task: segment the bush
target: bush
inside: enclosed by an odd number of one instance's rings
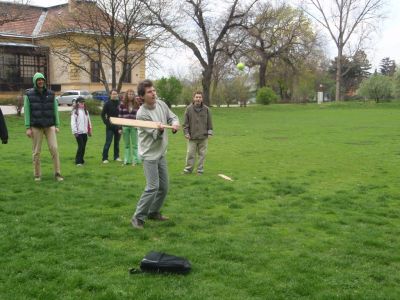
[[[12,98],[0,98],[0,105],[12,105],[15,107],[18,116],[21,116],[21,113],[23,105],[23,95],[18,95]]]
[[[393,92],[394,96],[398,99],[400,99],[400,71],[398,70],[395,74],[393,78]]]
[[[17,96],[16,97],[14,103],[15,109],[16,107],[17,115],[20,116],[21,116],[22,112],[22,109],[24,105],[24,97],[23,95],[19,95]]]
[[[100,115],[102,110],[101,108],[101,104],[99,101],[91,99],[87,99],[85,102],[86,107],[90,115]]]
[[[275,103],[277,101],[278,97],[274,91],[271,88],[267,87],[261,87],[257,92],[256,97],[256,101],[258,104],[267,105],[271,103]]]
[[[345,102],[346,101],[364,101],[365,99],[365,97],[360,96],[362,95],[357,94],[355,95],[350,95],[352,96],[346,95],[343,96]]]
[[[14,105],[15,101],[15,98],[0,98],[0,105]]]
[[[376,74],[362,81],[362,82],[358,91],[358,94],[364,97],[368,98],[373,99],[377,102],[390,99],[392,95],[392,81],[390,77],[382,75]]]
[[[180,81],[176,77],[172,76],[173,77],[167,78],[162,77],[161,79],[155,81],[155,85],[157,89],[157,93],[160,98],[164,100],[164,101],[170,108],[172,104],[177,104],[178,98],[181,92],[183,87]]]

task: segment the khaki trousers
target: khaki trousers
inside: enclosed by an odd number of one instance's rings
[[[55,125],[50,127],[42,128],[32,127],[32,152],[34,172],[35,177],[41,177],[41,162],[40,158],[42,142],[43,140],[43,136],[45,136],[47,140],[48,147],[53,161],[54,169],[54,174],[61,174],[60,168],[60,164]]]
[[[208,139],[206,138],[207,139],[195,140],[189,140],[187,144],[187,148],[186,165],[184,171],[188,173],[190,173],[193,171],[195,162],[196,154],[198,154],[198,161],[197,172],[199,173],[203,173],[204,169],[204,162],[207,151],[208,143]]]

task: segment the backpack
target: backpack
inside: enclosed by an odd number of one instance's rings
[[[140,268],[141,272],[158,273],[184,274],[190,273],[191,268],[191,263],[187,259],[183,257],[179,257],[163,253],[151,251],[143,258],[140,264]],[[130,272],[132,274],[139,273],[137,269],[131,269]]]

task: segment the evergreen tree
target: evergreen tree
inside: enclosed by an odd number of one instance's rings
[[[364,79],[369,77],[371,73],[369,72],[371,65],[367,57],[366,53],[362,50],[358,50],[352,57],[342,56],[342,80],[343,78],[342,87],[342,92],[348,95],[353,95],[358,88],[360,84]],[[337,58],[331,62],[331,65],[329,71],[332,75],[336,74]]]
[[[395,73],[396,69],[396,65],[395,60],[392,60],[388,57],[386,57],[381,60],[380,69],[380,73],[383,75],[392,77]]]

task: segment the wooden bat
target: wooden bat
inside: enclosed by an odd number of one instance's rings
[[[233,181],[233,179],[223,174],[219,174],[217,175],[224,179],[229,181]]]
[[[127,126],[134,127],[138,127],[151,128],[158,129],[158,126],[159,122],[149,121],[130,119],[120,118],[114,117],[110,117],[110,122],[115,125]],[[167,125],[163,125],[163,127],[168,128],[173,128],[173,126]]]

